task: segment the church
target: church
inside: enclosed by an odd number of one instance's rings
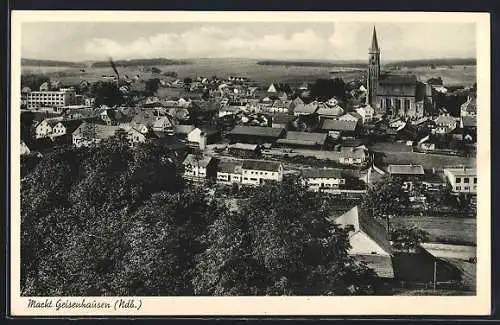
[[[415,75],[407,73],[381,72],[380,65],[380,49],[378,43],[376,31],[374,26],[371,46],[368,51],[369,56],[367,76],[367,94],[366,98],[367,104],[372,106],[377,114],[392,117],[399,117],[407,119],[417,119],[423,117],[426,111],[432,104],[432,98],[431,87],[419,81]]]

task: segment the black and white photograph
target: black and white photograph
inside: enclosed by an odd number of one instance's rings
[[[12,137],[12,180],[16,181],[12,217],[13,262],[13,288],[23,312],[59,315],[72,312],[118,314],[152,310],[150,298],[206,299],[271,298],[289,299],[311,297],[336,299],[337,309],[349,296],[378,298],[380,312],[391,313],[384,297],[436,299],[421,303],[423,311],[457,295],[469,303],[441,310],[467,310],[479,296],[483,312],[489,308],[488,289],[480,281],[489,281],[489,141],[489,97],[489,37],[481,40],[479,30],[489,34],[489,15],[442,13],[444,19],[426,18],[426,13],[362,14],[323,13],[314,19],[311,13],[216,13],[135,15],[131,12],[113,15],[86,13],[87,18],[32,12],[13,26]],[[296,313],[281,306],[279,313]],[[351,305],[348,313],[363,312]],[[231,299],[223,302],[230,310]]]

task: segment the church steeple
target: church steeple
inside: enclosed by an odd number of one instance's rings
[[[373,28],[372,42],[368,52],[368,60],[367,83],[367,95],[366,100],[367,104],[372,105],[375,109],[377,106],[377,101],[378,87],[380,72],[380,49],[378,44],[375,26]]]
[[[370,53],[376,53],[380,52],[380,50],[378,44],[376,30],[374,25],[373,29],[372,42],[370,50]]]

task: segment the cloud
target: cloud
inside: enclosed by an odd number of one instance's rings
[[[236,57],[259,58],[272,58],[276,59],[283,58],[301,59],[310,58],[323,58],[331,49],[331,44],[312,29],[296,32],[287,37],[284,33],[273,33],[261,35],[256,35],[244,30],[228,30],[212,27],[200,27],[180,33],[162,33],[147,37],[141,37],[129,42],[118,42],[110,39],[100,38],[93,38],[85,43],[84,51],[87,55],[96,56],[112,56],[116,58],[132,58],[162,57],[179,58],[202,57]]]

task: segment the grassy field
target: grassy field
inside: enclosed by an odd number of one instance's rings
[[[299,83],[304,82],[311,82],[319,78],[329,78],[329,72],[335,70],[334,76],[343,78],[345,82],[360,78],[366,70],[346,67],[328,67],[286,66],[258,65],[257,60],[247,59],[195,59],[192,64],[178,65],[158,66],[163,72],[174,71],[178,73],[179,78],[216,75],[220,77],[227,77],[231,75],[238,75],[247,77],[255,81],[264,83],[277,82]],[[85,68],[85,72],[80,72],[79,68],[44,67],[32,66],[22,66],[22,73],[40,73],[51,74],[55,72],[62,72],[66,75],[58,78],[65,84],[75,84],[83,80],[93,82],[99,80],[101,75],[105,74],[109,75],[113,74],[112,68]],[[431,77],[441,76],[445,84],[454,85],[460,84],[467,85],[474,84],[476,77],[476,69],[473,65],[468,67],[455,67],[451,69],[434,69],[419,67],[409,69],[406,71],[414,73],[424,81]],[[154,76],[151,72],[141,72],[138,67],[118,67],[121,75],[133,76],[138,74],[145,80]]]
[[[448,242],[466,244],[476,244],[476,219],[472,218],[463,218],[427,216],[399,216],[392,219],[392,223],[410,227],[415,226],[430,233],[430,241],[435,242]]]

